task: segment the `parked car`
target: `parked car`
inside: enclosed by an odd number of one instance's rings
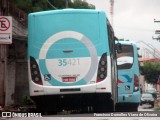
[[[157,98],[157,90],[154,88],[149,88],[145,91],[148,93],[152,94],[154,98]]]
[[[144,104],[148,104],[147,103],[152,105],[153,108],[154,106],[155,99],[151,93],[143,93],[141,97],[141,101],[140,105]]]

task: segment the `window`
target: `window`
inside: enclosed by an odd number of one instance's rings
[[[133,51],[133,46],[131,45],[122,45],[122,49],[121,53],[117,53],[117,65],[118,69],[130,69],[132,67],[133,63],[133,56],[134,58]]]

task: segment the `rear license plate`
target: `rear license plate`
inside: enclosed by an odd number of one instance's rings
[[[62,81],[65,82],[75,82],[76,81],[76,77],[62,77]]]

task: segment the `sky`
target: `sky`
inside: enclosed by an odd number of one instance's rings
[[[160,51],[160,41],[154,40],[151,38],[159,36],[155,34],[155,30],[160,30],[160,23],[155,23],[154,20],[155,19],[160,21],[160,0],[114,0],[114,7],[113,22],[112,26],[114,29],[115,35],[120,39],[130,40],[135,41],[137,42],[137,46],[140,47],[140,54],[142,54],[144,58],[145,57],[151,57],[152,55],[147,56],[147,50],[145,50],[146,48],[150,50],[151,52],[155,52],[151,49],[152,47],[150,46],[153,46],[158,50]],[[87,2],[92,4],[96,6],[96,9],[99,9],[105,11],[105,12],[108,17],[110,22],[111,22],[110,7],[110,0],[86,0]],[[150,47],[146,46],[149,45]]]

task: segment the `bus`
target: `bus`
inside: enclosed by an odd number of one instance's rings
[[[29,36],[28,39],[28,56],[29,78],[29,89],[31,98],[35,101],[38,110],[43,112],[48,111],[59,112],[63,110],[79,110],[85,112],[90,111],[94,112],[111,111],[115,110],[115,105],[117,101],[117,77],[115,44],[114,37],[114,33],[112,28],[104,12],[99,10],[77,9],[64,9],[62,10],[56,10],[37,12],[29,14],[28,19],[29,20],[28,29]]]
[[[140,103],[141,92],[140,89],[140,74],[139,69],[138,54],[136,44],[134,41],[119,41],[119,42],[121,45],[121,52],[119,53],[117,53],[117,60],[118,78],[118,96],[117,111],[137,111]]]

